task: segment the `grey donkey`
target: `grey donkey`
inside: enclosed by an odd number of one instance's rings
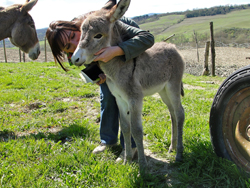
[[[5,7],[0,7],[0,40],[2,40],[6,38],[9,38],[13,45],[17,46],[18,47],[23,51],[26,53],[29,53],[29,57],[33,60],[37,59],[40,53],[40,47],[39,42],[36,31],[35,24],[32,18],[28,12],[35,6],[38,0],[26,0],[24,4],[15,4],[11,6],[4,8]]]
[[[182,84],[182,78],[185,66],[182,56],[178,52],[176,48],[173,44],[168,44],[164,42],[155,43],[155,44],[150,48],[136,58],[136,61],[132,60],[125,63],[118,56],[106,63],[99,62],[100,67],[106,75],[106,81],[110,90],[116,99],[120,115],[120,125],[124,136],[125,146],[125,153],[124,162],[132,161],[131,132],[137,147],[139,164],[140,170],[145,170],[147,163],[144,153],[142,119],[141,115],[143,104],[143,97],[157,93],[159,93],[162,100],[168,107],[171,115],[172,125],[172,134],[169,152],[173,150],[177,150],[176,160],[181,162],[183,150],[183,126],[185,117],[183,108],[181,102],[181,95],[184,95]],[[77,48],[72,57],[72,62],[77,66],[90,64],[96,56],[94,54],[101,49],[106,47],[115,45],[122,41],[121,33],[123,30],[122,25],[119,20],[127,10],[131,0],[120,0],[117,5],[114,1],[110,0],[102,9],[87,17],[82,24],[81,29],[81,37]]]

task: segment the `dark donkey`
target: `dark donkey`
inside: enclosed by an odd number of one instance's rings
[[[2,40],[6,38],[9,38],[13,45],[14,45],[20,48],[24,52],[29,54],[29,57],[33,60],[37,59],[40,53],[40,47],[38,39],[34,22],[32,18],[28,12],[30,11],[37,2],[39,0],[31,0],[33,1],[26,0],[26,1],[23,5],[19,4],[17,4],[4,8],[5,7],[0,7],[0,40]]]
[[[182,80],[185,64],[181,56],[173,44],[168,44],[164,42],[156,43],[153,47],[147,50],[136,58],[136,61],[131,61],[124,63],[119,56],[106,63],[99,62],[100,67],[106,75],[106,79],[109,89],[115,97],[119,108],[121,129],[124,135],[125,145],[125,162],[132,159],[131,139],[131,132],[137,146],[140,170],[145,170],[147,163],[144,153],[142,120],[141,116],[144,96],[151,95],[155,93],[159,93],[163,101],[168,107],[171,115],[172,125],[172,136],[169,151],[177,150],[176,160],[181,162],[183,150],[183,136],[184,112],[181,102],[181,94],[184,95],[182,84]],[[119,20],[124,14],[130,5],[130,0],[120,0],[117,5],[113,1],[109,1],[102,9],[88,16],[81,25],[81,37],[77,48],[72,58],[72,62],[77,66],[91,63],[95,57],[96,52],[105,47],[115,45],[121,41],[121,31],[123,31],[122,25]]]

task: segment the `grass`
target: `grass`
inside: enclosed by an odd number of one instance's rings
[[[185,18],[185,16],[183,15],[169,15],[167,16],[159,17],[159,20],[142,24],[140,24],[140,28],[142,28],[144,30],[149,30],[152,34],[156,36],[158,34],[163,32],[173,25],[178,23],[181,20]]]
[[[209,113],[213,98],[220,84],[225,79],[218,77],[197,77],[185,74],[183,79],[185,86],[185,96],[182,100],[186,115],[184,131],[184,163],[174,163],[174,154],[167,153],[170,142],[171,133],[170,128],[170,116],[166,108],[158,97],[146,97],[144,101],[143,114],[145,139],[149,145],[149,149],[158,156],[165,158],[169,161],[167,165],[169,169],[162,173],[163,163],[155,163],[150,172],[144,179],[138,175],[138,163],[122,165],[114,162],[122,148],[118,147],[113,150],[109,150],[99,155],[93,155],[92,151],[99,143],[99,89],[97,85],[83,84],[78,76],[79,70],[72,67],[70,72],[64,73],[59,67],[55,67],[53,63],[38,63],[30,62],[28,63],[0,63],[0,88],[1,92],[0,101],[0,187],[127,187],[182,187],[239,187],[246,188],[250,186],[250,179],[231,162],[217,157],[212,149],[209,131]]]
[[[174,34],[177,36],[172,39],[173,44],[176,40],[181,40],[183,44],[183,42],[191,42],[193,39],[193,31],[195,30],[198,34],[203,36],[201,40],[208,40],[210,37],[210,22],[213,22],[214,34],[219,36],[223,31],[224,29],[235,28],[243,28],[250,29],[250,23],[249,19],[250,13],[250,9],[245,9],[247,10],[234,11],[230,13],[223,15],[208,16],[204,17],[190,18],[186,18],[182,15],[175,15],[160,17],[160,20],[149,23],[139,25],[142,29],[151,31],[156,37],[156,41],[160,41]],[[178,37],[186,38],[184,39],[178,39]],[[179,21],[183,19],[180,23]]]

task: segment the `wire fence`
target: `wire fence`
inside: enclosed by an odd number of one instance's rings
[[[10,48],[6,48],[5,45],[5,40],[2,40],[3,47],[1,48],[0,49],[0,62],[10,63],[25,62],[29,62],[33,61],[38,62],[49,62],[54,61],[53,54],[52,56],[51,50],[45,37],[44,41],[40,47],[40,50],[41,52],[37,60],[33,60],[29,58],[28,54],[26,54],[16,47]]]
[[[246,43],[240,44],[232,42],[233,43],[227,44],[219,41],[215,41],[215,52],[216,54],[215,61],[216,66],[215,75],[223,76],[227,76],[239,68],[243,67],[250,64],[250,60],[248,59],[250,56],[250,43]],[[186,71],[184,72],[194,75],[202,75],[204,67],[205,59],[205,47],[206,41],[198,41],[198,52],[199,58],[197,58],[197,53],[196,44],[192,43],[178,44],[176,45],[183,57],[186,63]],[[7,62],[12,63],[25,62],[32,62],[30,61],[39,62],[54,62],[54,58],[51,52],[51,50],[46,40],[41,47],[41,53],[36,61],[32,60],[28,57],[28,54],[21,53],[18,48],[6,48],[4,53],[4,48],[0,48],[0,62],[5,62],[5,52],[7,57]],[[211,73],[211,53],[209,50],[209,54],[208,61],[209,70]]]

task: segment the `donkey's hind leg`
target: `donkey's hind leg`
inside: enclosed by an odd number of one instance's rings
[[[172,124],[171,144],[169,148],[169,152],[171,152],[174,150],[178,151],[177,152],[176,157],[176,161],[181,161],[182,159],[182,155],[184,147],[183,146],[183,126],[185,117],[184,110],[181,103],[181,83],[180,86],[173,86],[169,84],[167,84],[164,89],[160,92],[159,93],[164,103],[168,106],[170,113]]]

